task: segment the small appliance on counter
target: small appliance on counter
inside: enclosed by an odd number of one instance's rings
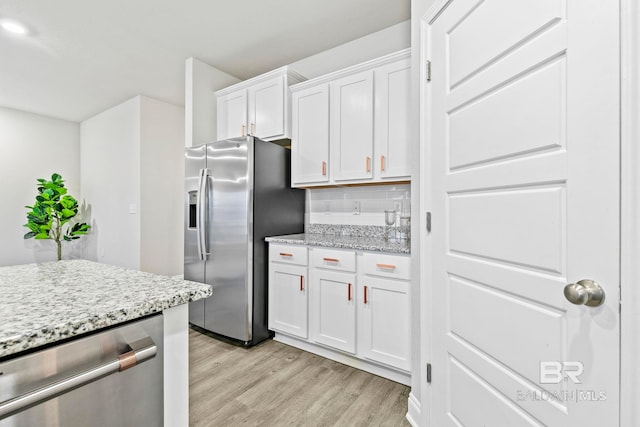
[[[185,186],[185,251],[184,279],[208,284],[213,287],[213,296],[189,304],[189,320],[191,324],[218,335],[237,341],[246,346],[254,345],[269,337],[267,322],[267,245],[263,238],[269,236],[300,233],[304,232],[305,191],[290,188],[290,149],[251,136],[213,142],[186,149]]]

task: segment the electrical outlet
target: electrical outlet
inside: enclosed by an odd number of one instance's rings
[[[353,207],[352,214],[355,215],[360,215],[361,210],[360,201],[357,200],[353,202]]]

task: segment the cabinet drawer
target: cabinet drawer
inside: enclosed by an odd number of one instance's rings
[[[410,280],[411,276],[411,268],[410,257],[406,256],[398,256],[381,253],[364,253],[363,258],[364,274],[371,275],[394,278],[406,280]]]
[[[295,246],[275,244],[270,244],[269,253],[270,261],[288,264],[303,265],[307,266],[308,262],[307,248],[303,246]]]
[[[318,267],[335,270],[354,272],[356,271],[356,252],[327,249],[319,249],[315,248],[311,250],[311,262],[313,266]]]

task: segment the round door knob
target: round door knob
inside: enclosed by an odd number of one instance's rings
[[[595,307],[600,305],[604,302],[605,296],[604,291],[596,281],[585,279],[568,285],[564,289],[564,294],[567,300],[572,303],[578,305],[583,305]]]

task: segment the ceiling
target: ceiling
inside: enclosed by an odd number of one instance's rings
[[[0,17],[20,20],[31,32],[26,38],[0,31],[0,106],[8,107],[73,121],[81,121],[136,95],[140,94],[184,106],[184,74],[185,60],[192,56],[241,79],[249,78],[409,19],[410,15],[410,0],[192,0],[185,1],[167,0],[59,0],[53,1],[31,0],[1,0]]]

